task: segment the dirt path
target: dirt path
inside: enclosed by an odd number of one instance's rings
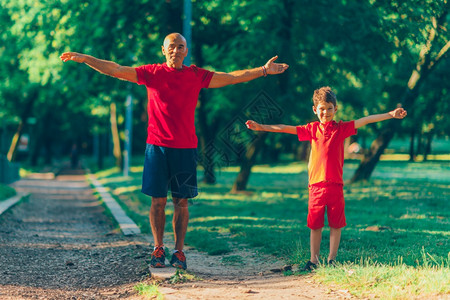
[[[167,300],[186,299],[285,299],[354,299],[347,291],[324,287],[314,282],[310,274],[301,276],[284,276],[281,271],[283,263],[275,260],[273,257],[236,249],[227,256],[239,256],[243,263],[227,265],[221,263],[223,256],[209,256],[194,250],[187,249],[186,253],[189,273],[193,274],[199,279],[185,283],[170,284],[161,280],[159,289]],[[174,272],[172,268],[152,269],[153,278],[166,278]]]
[[[0,299],[20,299],[24,298],[43,299],[103,299],[123,297],[132,297],[135,293],[132,287],[148,274],[145,258],[149,250],[148,243],[137,237],[128,238],[114,230],[115,227],[106,215],[82,174],[62,174],[53,179],[23,179],[13,184],[17,190],[31,194],[29,198],[6,212],[0,216]]]
[[[126,237],[113,228],[117,228],[106,215],[82,174],[75,174],[71,172],[63,172],[55,178],[46,179],[34,178],[23,179],[13,184],[18,191],[30,193],[30,197],[0,216],[0,299],[140,299],[133,287],[140,282],[151,283],[157,280],[165,299],[339,299],[350,298],[346,291],[337,291],[315,284],[310,276],[287,276],[269,271],[276,266],[282,266],[280,262],[243,251],[230,254],[240,256],[244,263],[237,265],[224,265],[220,263],[221,257],[205,255],[194,250],[187,249],[188,267],[189,272],[197,276],[197,280],[184,283],[171,284],[164,280],[174,274],[174,268],[152,269],[152,277],[148,268],[148,257],[150,252],[149,237],[145,235]]]

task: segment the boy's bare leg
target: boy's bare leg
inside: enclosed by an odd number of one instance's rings
[[[339,246],[341,237],[341,228],[330,228],[330,252],[328,257],[328,261],[333,260],[335,260]]]
[[[187,229],[189,218],[188,203],[188,199],[173,198],[174,210],[173,220],[172,222],[174,233],[175,246],[175,250],[179,251],[183,250],[185,237]]]
[[[311,262],[316,264],[319,262],[320,248],[321,241],[322,237],[322,228],[320,229],[311,230],[310,239],[310,246],[311,256],[310,260]]]
[[[158,197],[152,197],[152,201],[149,216],[151,227],[152,232],[154,240],[154,246],[163,246],[163,240],[166,218],[165,213],[165,209],[167,198],[165,197],[160,198]]]

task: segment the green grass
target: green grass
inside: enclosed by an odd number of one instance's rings
[[[238,255],[231,255],[227,256],[224,256],[221,260],[222,264],[227,265],[241,266],[244,265],[244,260],[242,256]]]
[[[412,163],[407,161],[380,161],[370,181],[345,186],[347,227],[343,228],[342,239],[337,260],[342,264],[336,269],[322,268],[314,275],[316,279],[331,285],[344,285],[352,294],[367,297],[375,294],[382,298],[406,299],[413,295],[450,294],[449,269],[449,237],[450,161]],[[226,254],[239,264],[239,259],[233,256],[233,249],[237,247],[250,249],[284,258],[286,263],[303,265],[309,258],[309,230],[306,226],[307,205],[308,201],[306,163],[293,163],[282,165],[256,167],[250,178],[248,194],[229,194],[230,190],[239,168],[228,168],[217,171],[218,183],[213,186],[199,184],[199,196],[190,202],[190,222],[185,243],[210,254]],[[148,217],[150,198],[140,193],[142,167],[134,167],[130,178],[124,178],[112,170],[97,174],[101,180],[122,203],[145,232],[149,232]],[[321,257],[327,257],[330,231],[325,226],[321,248]],[[357,161],[347,161],[344,168],[344,179],[349,179],[358,165]],[[168,206],[166,231],[170,233],[173,208]],[[400,289],[392,289],[392,285],[382,283],[388,279],[394,282]],[[351,276],[344,270],[353,270]],[[441,283],[436,287],[436,279]]]
[[[187,283],[185,282],[199,281],[202,279],[196,276],[197,275],[192,274],[185,270],[177,269],[175,272],[175,274],[171,276],[168,280],[169,283],[172,284]]]
[[[151,284],[151,285],[143,283],[140,283],[134,287],[138,294],[144,297],[144,298],[158,300],[163,300],[164,298],[163,294],[160,292],[158,288],[159,288],[157,284]]]
[[[412,267],[405,264],[399,258],[398,262],[391,264],[380,264],[368,259],[362,260],[358,263],[346,263],[340,264],[335,268],[326,267],[317,269],[315,276],[318,281],[323,283],[337,286],[341,289],[348,290],[351,294],[364,299],[370,298],[393,299],[415,299],[419,296],[432,298],[434,296],[449,294],[450,274],[448,270],[449,264],[449,257],[445,263],[437,266],[434,258],[423,251],[423,259],[420,266],[416,267]]]
[[[15,195],[16,195],[16,193],[15,189],[9,186],[4,184],[0,184],[0,201],[5,200]]]

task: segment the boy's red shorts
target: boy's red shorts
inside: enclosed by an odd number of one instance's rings
[[[330,228],[341,228],[346,226],[346,221],[344,209],[345,209],[345,204],[343,192],[343,186],[342,184],[327,182],[323,182],[315,184],[309,186],[309,198],[307,222],[307,226],[311,229],[315,230],[324,227],[324,220],[325,208],[327,208],[328,224]]]

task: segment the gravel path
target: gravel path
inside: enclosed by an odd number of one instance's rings
[[[21,299],[25,298],[42,299],[99,299],[132,298],[137,297],[133,287],[141,280],[149,275],[146,261],[149,251],[148,243],[141,237],[126,237],[119,232],[111,221],[104,213],[104,209],[94,195],[92,190],[86,182],[83,174],[64,171],[52,180],[44,179],[23,179],[13,184],[17,191],[31,193],[30,197],[0,216],[0,299]]]

